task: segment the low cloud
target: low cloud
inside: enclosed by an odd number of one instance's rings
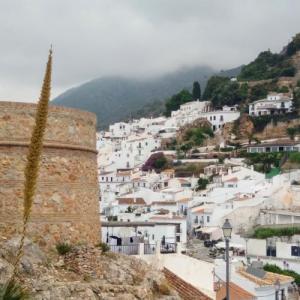
[[[52,42],[54,49],[53,97],[68,88],[97,77],[116,75],[130,77],[150,77],[172,71],[184,66],[207,65],[219,69],[231,68],[250,61],[261,51],[269,48],[273,51],[279,51],[300,28],[299,16],[300,2],[296,0],[229,0],[225,1],[219,0],[122,0],[117,1],[105,0],[53,0],[49,1],[31,0],[2,0],[0,6],[0,28],[1,36],[0,59],[0,99],[7,100],[34,101],[38,96],[49,46]]]

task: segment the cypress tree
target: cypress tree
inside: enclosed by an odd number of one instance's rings
[[[201,89],[200,85],[198,81],[195,81],[193,84],[193,91],[192,89],[193,100],[201,99]]]

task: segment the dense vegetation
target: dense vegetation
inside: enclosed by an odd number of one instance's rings
[[[215,136],[211,128],[209,127],[199,127],[197,128],[191,128],[186,131],[184,136],[184,140],[185,142],[189,142],[194,146],[201,146],[206,138]]]
[[[186,130],[182,137],[182,140],[178,141],[176,139],[175,144],[171,145],[177,150],[177,155],[179,158],[186,157],[187,154],[192,148],[197,147],[203,145],[204,142],[207,138],[215,136],[212,130],[209,126],[204,126],[202,127],[198,127],[190,128]]]
[[[246,163],[249,165],[253,165],[255,170],[259,172],[267,173],[270,172],[273,167],[277,168],[280,167],[281,162],[286,154],[283,152],[274,153],[270,152],[272,153],[246,153],[244,154],[246,158]]]
[[[239,103],[247,98],[248,90],[248,85],[246,84],[239,85],[239,83],[232,81],[227,77],[217,76],[213,76],[208,80],[203,96],[204,99],[211,99],[212,103],[214,107],[220,107],[224,105],[230,105],[228,106],[234,105]]]
[[[183,164],[179,162],[173,164],[172,168],[174,168],[176,177],[190,177],[194,175],[195,176],[200,176],[201,172],[202,174],[206,165],[207,164],[195,163],[189,163]]]
[[[178,93],[174,95],[168,99],[167,100],[165,105],[166,109],[164,114],[169,117],[170,115],[171,117],[171,112],[174,111],[178,110],[182,104],[189,102],[193,99],[192,95],[188,90],[184,89]]]
[[[158,172],[167,167],[168,163],[168,161],[166,157],[164,156],[163,152],[158,152],[152,154],[145,163],[142,168],[143,171],[149,171],[154,170]]]
[[[240,105],[241,110],[245,109],[248,103],[260,99],[265,98],[270,91],[282,93],[286,93],[290,91],[288,86],[279,87],[277,84],[278,78],[283,76],[292,77],[295,75],[296,71],[290,60],[290,56],[300,49],[300,33],[293,38],[293,40],[287,45],[286,50],[279,54],[273,53],[270,50],[261,52],[255,60],[247,65],[243,66],[238,77],[239,82],[230,80],[230,77],[220,76],[212,76],[208,81],[202,98],[211,100],[214,108],[218,108],[225,105]],[[295,90],[297,94],[294,102],[295,108],[300,109],[300,90],[299,88]],[[248,85],[247,81],[253,81],[268,80],[252,86]]]
[[[277,78],[281,76],[295,76],[295,69],[286,58],[284,55],[278,54],[274,54],[269,50],[267,51],[261,52],[255,60],[249,64],[243,67],[239,76],[238,77],[239,80],[260,80]]]
[[[298,117],[296,113],[288,113],[290,114],[274,115],[266,115],[255,117],[250,116],[250,118],[254,126],[255,132],[262,132],[266,126],[268,124],[272,121],[275,126],[278,122],[280,122],[289,121],[295,119],[299,118]]]
[[[300,50],[300,33],[299,33],[295,35],[292,40],[287,46],[286,53],[287,56],[290,56],[296,53],[296,51]]]
[[[294,153],[290,153],[289,156],[289,160],[290,162],[300,164],[300,153],[298,152],[292,152]]]
[[[263,267],[265,271],[270,272],[271,272],[284,275],[293,277],[295,281],[295,282],[299,287],[300,283],[300,274],[292,270],[284,270],[277,266],[278,265],[272,264],[267,264]]]
[[[297,34],[287,46],[285,50],[279,54],[273,53],[269,50],[267,51],[261,52],[255,60],[242,68],[241,72],[238,77],[241,80],[261,80],[277,78],[281,76],[292,77],[295,75],[295,68],[291,64],[289,60],[290,56],[296,53],[296,51],[300,50],[300,34]]]
[[[296,234],[300,234],[300,227],[286,227],[282,228],[259,228],[255,229],[253,236],[255,238],[260,239],[264,239],[275,236],[279,237],[284,236],[288,236],[288,237],[292,236]]]

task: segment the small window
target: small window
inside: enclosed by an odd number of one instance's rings
[[[207,216],[207,223],[211,222],[210,221],[210,216]]]

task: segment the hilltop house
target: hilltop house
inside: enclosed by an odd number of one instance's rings
[[[254,116],[268,115],[281,114],[287,113],[292,111],[292,98],[289,96],[285,94],[281,93],[271,93],[266,97],[268,98],[255,101],[249,105],[249,115]]]

